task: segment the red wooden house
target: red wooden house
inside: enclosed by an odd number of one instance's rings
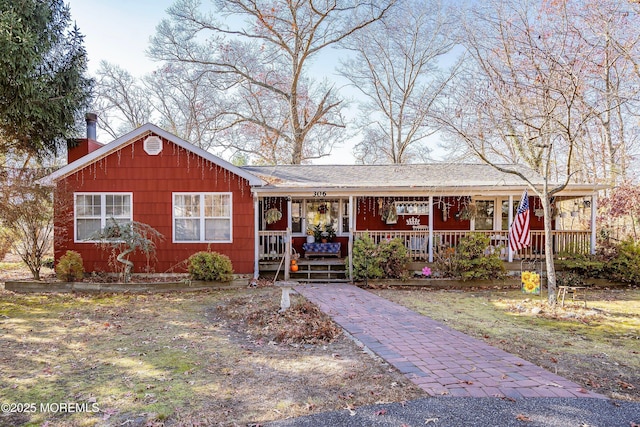
[[[287,252],[288,244],[304,256],[322,255],[321,259],[307,262],[323,265],[319,272],[336,264],[344,267],[344,259],[350,257],[353,241],[366,233],[377,241],[394,237],[402,239],[416,262],[430,262],[441,247],[455,246],[459,238],[470,232],[483,232],[491,238],[491,250],[499,251],[505,260],[544,256],[543,226],[539,200],[530,196],[532,247],[511,253],[506,246],[508,228],[524,186],[520,179],[483,164],[366,165],[352,166],[302,165],[237,167],[151,124],[147,124],[106,145],[97,144],[93,130],[77,147],[69,150],[69,163],[44,180],[55,184],[60,208],[56,210],[56,260],[69,249],[81,253],[86,271],[112,271],[107,255],[92,238],[112,217],[117,221],[136,221],[149,224],[166,237],[158,244],[155,259],[149,260],[140,255],[133,259],[137,271],[185,271],[185,260],[196,251],[211,250],[229,255],[237,273],[258,275],[277,266]],[[554,253],[570,251],[587,252],[594,250],[597,186],[571,184],[555,198]],[[331,245],[308,244],[308,234],[315,228],[325,231],[330,228],[335,236]],[[348,278],[349,273],[337,267],[341,274],[327,273],[326,278]],[[535,174],[523,168],[536,181]],[[307,271],[300,278],[311,278]]]
[[[57,259],[68,250],[74,250],[82,254],[85,271],[111,271],[107,253],[98,247],[92,237],[112,218],[118,221],[136,221],[148,224],[164,235],[164,240],[158,243],[154,260],[148,260],[140,253],[133,260],[137,271],[146,270],[157,272],[184,271],[184,261],[195,252],[208,249],[229,255],[237,273],[252,273],[254,266],[252,257],[255,241],[255,220],[252,187],[262,185],[262,181],[253,175],[151,124],[147,124],[102,147],[91,140],[82,140],[78,146],[69,150],[70,163],[47,178],[56,183],[59,209],[55,212],[56,229],[55,254]]]

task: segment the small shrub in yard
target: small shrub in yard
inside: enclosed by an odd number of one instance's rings
[[[633,284],[640,284],[640,242],[637,242],[630,238],[624,241],[617,247],[617,256],[607,264],[607,275],[610,279]]]
[[[385,278],[394,279],[406,279],[409,275],[408,268],[410,261],[410,257],[401,239],[395,239],[383,241],[376,245],[367,234],[354,242],[353,257],[353,273],[356,280]]]
[[[585,278],[589,277],[594,278],[603,277],[604,274],[605,262],[593,256],[582,254],[561,255],[561,257],[556,262],[556,266],[561,269],[564,269]]]
[[[452,258],[455,262],[452,268],[452,274],[465,280],[483,280],[500,279],[505,276],[505,270],[504,265],[499,255],[499,251],[488,251],[490,244],[490,238],[482,233],[471,233],[460,240],[456,248],[456,256]]]
[[[353,275],[355,280],[363,280],[369,278],[383,278],[383,270],[374,258],[378,247],[367,233],[363,237],[356,239],[353,245]]]
[[[61,256],[55,269],[56,274],[59,280],[70,282],[80,280],[82,280],[84,273],[83,261],[81,255],[77,252],[68,250],[63,256]]]
[[[231,261],[228,256],[215,252],[211,252],[201,251],[189,257],[188,262],[188,270],[193,280],[210,281],[216,281],[227,282],[233,280],[233,269]]]
[[[384,241],[379,244],[376,255],[376,261],[382,270],[385,278],[403,279],[407,279],[409,275],[408,269],[410,261],[410,257],[404,244],[401,239],[396,238],[389,241]]]

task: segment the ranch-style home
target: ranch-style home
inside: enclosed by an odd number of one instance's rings
[[[113,271],[106,252],[95,242],[95,235],[112,218],[118,221],[136,221],[150,225],[165,236],[157,245],[155,257],[150,260],[140,253],[133,256],[136,272],[185,272],[185,260],[196,251],[210,250],[229,255],[236,273],[258,275],[278,270],[287,252],[300,254],[300,270],[292,276],[300,280],[348,280],[350,274],[345,265],[351,254],[354,241],[366,233],[376,241],[393,238],[401,238],[415,262],[428,263],[444,248],[454,247],[459,239],[469,232],[482,232],[490,237],[491,245],[487,250],[498,251],[505,261],[544,256],[544,236],[541,204],[537,197],[529,196],[532,245],[515,253],[509,250],[507,242],[508,228],[525,186],[518,177],[500,172],[485,164],[337,165],[287,165],[238,167],[151,124],[147,124],[105,145],[95,142],[95,117],[88,119],[88,136],[68,152],[68,163],[42,181],[56,186],[56,200],[55,260],[70,249],[81,253],[86,271]],[[572,184],[554,198],[555,216],[553,223],[553,246],[555,254],[566,252],[592,252],[595,246],[595,213],[598,186]],[[522,167],[523,174],[535,175]],[[324,236],[332,241],[322,243]]]

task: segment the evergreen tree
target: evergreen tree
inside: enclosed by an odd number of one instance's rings
[[[88,104],[92,81],[85,76],[87,57],[83,44],[83,37],[75,26],[70,27],[70,10],[62,0],[0,0],[0,152],[19,152],[38,157],[55,154],[68,137],[72,136],[76,118],[84,112]]]

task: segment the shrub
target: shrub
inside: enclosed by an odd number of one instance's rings
[[[228,256],[215,252],[211,252],[201,251],[190,256],[188,260],[188,270],[193,280],[210,281],[218,281],[227,282],[233,280],[233,270],[231,261]]]
[[[434,265],[437,276],[442,277],[459,277],[458,268],[458,259],[455,248],[441,244],[434,253]]]
[[[608,263],[606,270],[607,275],[610,279],[633,284],[640,284],[640,243],[630,238],[621,243],[618,247],[617,256]]]
[[[379,264],[375,261],[376,245],[368,234],[365,234],[364,236],[354,241],[353,246],[352,259],[353,257],[353,280],[363,280],[369,278],[383,278],[383,271]]]
[[[376,245],[370,237],[365,234],[362,238],[355,240],[353,248],[353,274],[355,280],[387,278],[400,279],[406,279],[408,276],[408,267],[410,260],[409,254],[401,239],[394,239],[387,241],[383,241]]]
[[[452,273],[463,280],[481,280],[502,279],[505,275],[505,270],[504,265],[499,255],[499,251],[488,251],[490,244],[490,237],[481,233],[471,233],[460,239],[456,248],[456,255],[453,259]]]
[[[604,277],[605,262],[592,256],[581,254],[574,254],[569,256],[564,256],[556,261],[556,266],[560,269],[562,269],[584,278],[593,278]]]
[[[409,274],[408,269],[410,261],[410,257],[404,244],[401,239],[396,238],[389,241],[383,241],[378,246],[375,260],[379,266],[383,273],[383,277],[388,278],[402,279],[404,280],[408,278]]]
[[[63,256],[61,256],[55,269],[58,279],[69,282],[80,280],[82,280],[84,273],[83,263],[81,255],[77,252],[68,250]]]

